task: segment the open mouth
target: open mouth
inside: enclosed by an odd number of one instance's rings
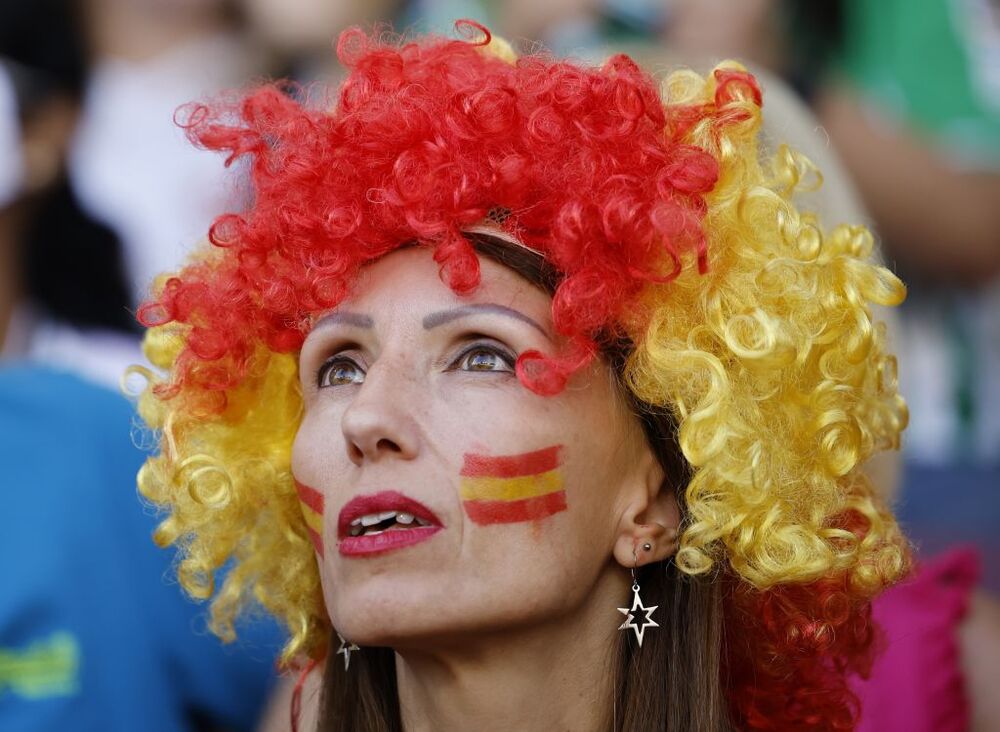
[[[432,526],[429,521],[417,517],[410,513],[389,510],[384,512],[368,514],[364,516],[357,518],[350,522],[349,536],[373,535],[388,531],[419,527]]]
[[[341,555],[350,557],[371,556],[412,545],[428,539],[444,527],[431,510],[419,502],[396,491],[384,491],[371,495],[357,496],[349,501],[340,512],[338,520],[338,550]]]

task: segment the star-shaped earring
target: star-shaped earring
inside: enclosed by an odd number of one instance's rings
[[[349,668],[350,656],[351,651],[360,651],[359,646],[358,646],[352,642],[348,641],[342,636],[338,632],[337,635],[340,641],[340,646],[337,652],[338,655],[344,655],[344,668],[346,672]]]
[[[649,627],[659,627],[659,624],[651,619],[651,615],[659,606],[653,606],[647,607],[643,605],[639,596],[639,585],[634,582],[632,586],[633,594],[633,602],[631,608],[618,608],[618,611],[625,615],[626,619],[618,629],[621,630],[631,629],[635,632],[639,646],[641,647],[643,640],[645,629]],[[638,611],[645,612],[645,617],[637,624],[635,620]]]

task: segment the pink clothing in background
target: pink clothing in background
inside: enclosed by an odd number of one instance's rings
[[[874,602],[874,618],[881,630],[883,652],[877,657],[869,680],[853,679],[852,686],[863,705],[857,732],[965,732],[970,724],[970,710],[961,663],[958,630],[967,611],[970,598],[979,576],[979,560],[976,551],[962,548],[953,550],[920,564],[913,578],[885,592]]]

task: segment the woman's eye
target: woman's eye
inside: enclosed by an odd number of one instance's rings
[[[365,373],[356,362],[346,357],[336,357],[326,362],[319,371],[318,382],[319,387],[334,386],[363,383]]]
[[[511,356],[491,347],[481,346],[475,346],[465,351],[459,358],[456,364],[457,368],[468,371],[479,371],[508,372],[513,371],[513,360]]]

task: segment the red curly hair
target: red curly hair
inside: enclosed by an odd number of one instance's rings
[[[709,259],[700,225],[706,207],[702,195],[714,187],[719,164],[709,153],[682,141],[688,125],[707,111],[662,107],[655,82],[624,54],[611,58],[603,70],[528,58],[515,66],[479,50],[479,44],[455,41],[429,48],[412,42],[398,49],[375,46],[360,30],[344,32],[336,50],[350,73],[333,111],[304,108],[275,85],[260,89],[233,107],[194,105],[181,119],[191,139],[207,149],[228,152],[227,164],[249,158],[254,203],[247,213],[220,216],[208,235],[214,245],[237,250],[223,268],[208,267],[168,282],[155,303],[144,305],[138,317],[147,326],[173,321],[193,325],[180,377],[220,391],[241,380],[253,342],[262,341],[278,352],[296,351],[303,341],[307,316],[338,305],[359,267],[412,240],[431,246],[447,283],[458,293],[470,291],[479,283],[478,261],[462,230],[483,221],[491,211],[503,210],[503,228],[555,265],[564,276],[554,297],[553,324],[569,341],[567,352],[553,358],[529,351],[518,359],[518,374],[526,385],[541,394],[558,393],[568,376],[596,354],[593,333],[618,328],[643,285],[677,277],[686,252],[693,252],[702,272]],[[757,88],[749,75],[732,73],[719,81],[718,96],[722,103],[734,82]]]

